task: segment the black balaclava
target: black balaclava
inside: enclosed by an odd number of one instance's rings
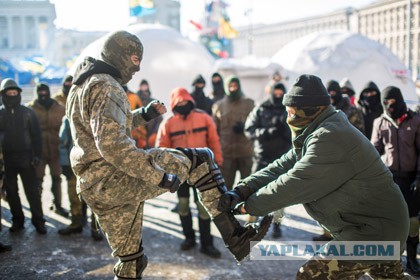
[[[194,86],[194,90],[193,94],[197,96],[204,96],[204,92],[205,82],[204,78],[200,75],[198,75],[194,80],[192,84]],[[197,86],[199,83],[204,85],[202,86]]]
[[[49,109],[52,105],[54,101],[51,97],[50,94],[50,89],[48,85],[41,83],[37,85],[35,89],[37,94],[37,99],[40,104],[46,108]],[[48,92],[44,95],[40,95],[39,92],[41,91],[45,91]]]
[[[178,106],[178,105],[173,108],[173,111],[182,115],[183,115],[185,119],[190,113],[193,110],[194,106],[194,105],[190,100],[186,105],[182,106]]]
[[[401,117],[405,114],[407,113],[407,107],[401,92],[399,88],[393,86],[389,86],[382,91],[381,96],[382,106],[384,110],[385,113],[390,117],[395,120]],[[390,104],[384,105],[384,100],[395,99],[395,103],[394,104]],[[390,109],[394,110],[391,113]]]
[[[286,95],[286,89],[284,85],[282,83],[278,82],[273,85],[270,95],[270,102],[274,105],[278,107],[284,107],[282,103],[283,99],[285,93]],[[279,89],[283,91],[283,96],[279,98],[274,96],[274,91],[277,89]]]
[[[377,86],[374,82],[369,82],[365,87],[361,93],[360,95],[359,102],[362,106],[371,111],[377,111],[382,110],[380,92]],[[363,92],[372,91],[370,90],[374,90],[377,94],[374,96],[365,97],[363,94],[365,93]]]
[[[66,75],[63,80],[62,85],[62,91],[65,96],[67,96],[71,88],[71,85],[65,85],[65,83],[72,82],[73,78],[71,75]]]
[[[223,79],[221,75],[217,72],[212,75],[213,97],[216,99],[221,99],[225,96],[225,92],[223,83]],[[220,79],[219,81],[215,82],[213,82],[213,78],[215,77],[219,77]]]
[[[332,100],[332,105],[335,106],[340,103],[343,98],[342,94],[341,89],[338,82],[334,80],[330,80],[327,84],[327,91],[330,93],[331,91],[335,91],[335,95],[334,96],[330,94]]]
[[[9,78],[5,78],[7,79],[2,80],[0,86],[0,92],[2,101],[6,108],[13,109],[19,106],[21,102],[21,94],[22,90],[13,79]],[[5,94],[9,90],[17,90],[18,94],[15,96],[9,96]]]
[[[137,36],[126,31],[117,31],[109,35],[103,46],[101,53],[102,59],[107,63],[113,66],[120,72],[121,78],[121,84],[127,84],[131,80],[134,73],[140,71],[140,66],[133,63],[130,56],[134,55],[138,56],[139,60],[142,61],[143,51],[143,46],[138,37]]]
[[[225,91],[227,96],[231,101],[238,100],[243,96],[240,83],[239,78],[235,76],[229,76],[225,81]],[[238,87],[238,89],[237,90],[232,92],[230,91],[229,90],[229,84],[233,82],[236,83]]]
[[[19,90],[19,92],[17,95],[13,96],[9,96],[4,93],[2,95],[2,101],[4,105],[8,108],[13,109],[17,107],[21,104],[21,93]]]

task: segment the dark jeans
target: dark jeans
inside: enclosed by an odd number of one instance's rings
[[[33,167],[15,167],[6,165],[5,170],[4,185],[7,195],[7,199],[10,206],[12,217],[12,222],[23,226],[24,222],[24,216],[18,190],[18,180],[17,176],[20,175],[26,196],[29,203],[32,216],[32,223],[35,225],[43,225],[45,222],[43,215],[41,200],[36,172]]]

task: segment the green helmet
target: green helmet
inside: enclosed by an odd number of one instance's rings
[[[3,80],[0,85],[0,94],[2,94],[8,90],[13,89],[15,89],[19,91],[20,92],[22,92],[22,90],[13,79],[9,78],[7,78]]]
[[[122,80],[122,84],[126,84],[131,80],[133,73],[134,73],[140,70],[140,66],[134,64],[131,60],[131,55],[137,55],[141,62],[143,54],[143,46],[138,37],[137,36],[126,31],[117,31],[109,35],[109,36],[104,43],[101,53],[102,59],[107,63],[112,65],[120,72]]]

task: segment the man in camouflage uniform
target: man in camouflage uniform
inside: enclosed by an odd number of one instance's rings
[[[163,105],[156,101],[131,113],[127,97],[121,85],[127,83],[140,68],[144,48],[136,36],[125,31],[118,31],[111,34],[104,43],[101,53],[102,61],[88,57],[78,67],[74,76],[73,85],[69,94],[66,113],[69,119],[74,146],[71,152],[71,165],[77,177],[78,192],[94,212],[115,256],[120,259],[113,269],[117,279],[140,279],[147,262],[142,246],[142,225],[144,201],[157,196],[169,190],[174,193],[185,180],[198,189],[203,203],[220,232],[228,248],[239,262],[250,252],[250,241],[262,239],[269,227],[272,217],[268,216],[263,219],[259,228],[255,226],[242,227],[231,213],[220,212],[217,208],[220,196],[227,190],[224,181],[209,149],[154,149],[144,150],[136,148],[134,141],[130,137],[130,129],[164,113],[166,109]]]
[[[240,181],[234,190],[224,193],[220,201],[220,209],[254,215],[264,215],[277,209],[301,203],[310,216],[333,235],[335,241],[399,241],[401,254],[408,235],[408,212],[406,203],[397,185],[393,182],[392,175],[369,140],[350,124],[343,112],[335,110],[330,104],[330,97],[320,78],[310,75],[301,75],[283,99],[288,114],[287,121],[292,133],[292,149],[265,168]],[[369,261],[354,259],[346,261],[328,260],[315,257],[304,264],[297,273],[296,279],[357,279],[367,273],[375,279],[404,279],[401,261],[393,261],[381,260]]]

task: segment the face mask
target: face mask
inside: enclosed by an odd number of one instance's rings
[[[13,96],[9,96],[5,94],[2,94],[2,101],[5,106],[10,108],[14,108],[20,105],[21,101],[21,96],[20,94]]]
[[[275,105],[276,106],[283,106],[282,104],[283,96],[281,97],[276,97],[272,94],[271,93],[270,98],[271,103]]]
[[[63,85],[62,87],[62,91],[65,96],[67,96],[71,88],[71,86],[67,85]]]
[[[385,113],[393,119],[395,120],[399,118],[404,115],[407,111],[407,108],[405,102],[398,102],[398,101],[393,104],[389,105],[384,105],[384,109]],[[392,112],[389,110],[392,109]]]
[[[338,105],[343,98],[342,94],[338,92],[333,96],[331,94],[332,104],[334,106]]]
[[[366,106],[370,109],[374,109],[380,106],[380,97],[377,95],[373,96],[370,96],[364,97],[364,102]]]
[[[288,116],[287,121],[287,123],[292,133],[292,137],[295,138],[303,132],[309,125],[324,109],[328,107],[329,106],[320,106],[316,107],[296,108],[295,112],[296,111],[294,115]]]
[[[193,108],[193,104],[190,102],[189,101],[186,105],[182,106],[175,106],[173,110],[175,112],[180,114],[184,116],[188,116],[192,110]]]

